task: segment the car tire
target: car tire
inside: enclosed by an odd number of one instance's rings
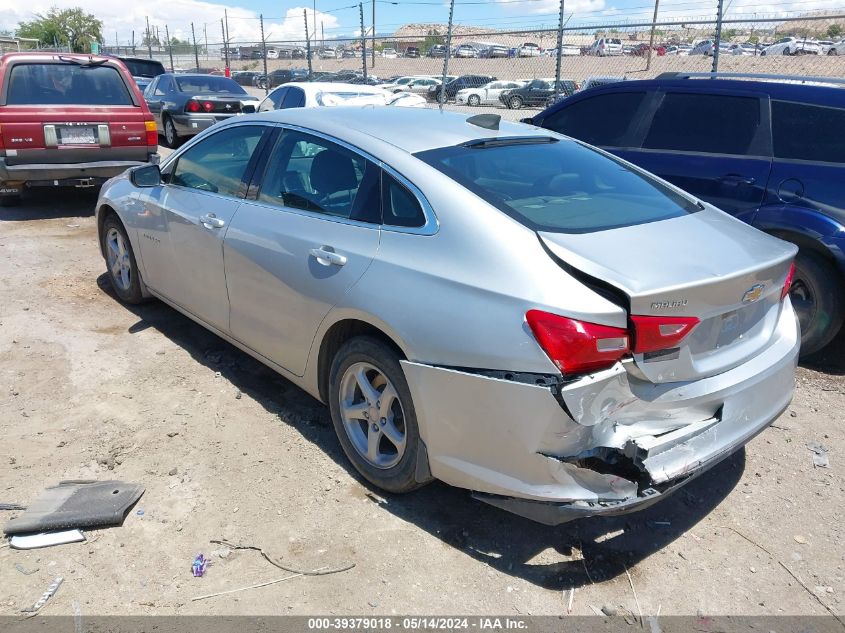
[[[144,302],[143,283],[131,243],[122,223],[116,214],[112,213],[105,219],[101,232],[100,239],[102,252],[106,258],[107,272],[111,286],[115,293],[125,304],[136,304]]]
[[[163,134],[165,142],[165,146],[172,149],[178,148],[181,143],[181,139],[178,134],[172,119],[168,115],[163,118]]]
[[[476,107],[480,106],[481,103],[480,98],[478,95],[469,95],[467,99],[467,105],[469,106]]]
[[[800,251],[795,261],[795,270],[790,295],[795,310],[801,324],[801,358],[819,351],[832,341],[841,328],[845,317],[845,300],[840,290],[842,281],[834,268],[819,255],[810,251]]]
[[[838,53],[836,49],[834,48],[830,48],[827,54],[829,56],[834,56],[838,55]]]
[[[396,352],[383,341],[373,337],[361,336],[349,340],[339,349],[332,362],[329,380],[329,404],[334,427],[344,453],[359,473],[368,481],[379,488],[392,493],[409,492],[431,481],[425,451],[421,441],[410,390]],[[378,399],[388,390],[394,395],[389,404]],[[375,423],[372,418],[377,411],[380,416],[387,410],[392,419],[382,417]]]
[[[518,96],[513,96],[508,99],[508,107],[512,109],[521,109],[524,103],[522,98]]]
[[[782,51],[782,55],[786,56],[790,56],[791,54],[788,48],[784,48]]]

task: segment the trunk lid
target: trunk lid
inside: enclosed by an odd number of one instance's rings
[[[244,103],[251,103],[247,95],[225,95],[217,93],[215,94],[197,94],[191,98],[200,103],[203,107],[201,112],[217,114],[236,114],[241,112]],[[213,106],[211,110],[206,109],[204,104],[209,103]]]
[[[796,251],[796,246],[767,235],[716,210],[707,209],[686,216],[609,230],[578,234],[543,232],[538,234],[548,251],[576,274],[586,275],[585,284],[597,286],[607,285],[622,294],[620,300],[631,315],[696,317],[701,321],[675,348],[635,355],[635,370],[642,377],[656,383],[690,380],[717,374],[739,365],[766,347],[772,337],[781,308],[781,291]]]

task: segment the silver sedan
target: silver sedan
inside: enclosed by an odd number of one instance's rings
[[[318,109],[291,109],[239,117],[208,129],[158,165],[142,166],[106,183],[96,207],[101,247],[115,293],[128,304],[156,297],[266,364],[328,405],[343,452],[366,480],[389,492],[407,492],[435,479],[473,491],[478,499],[549,524],[645,507],[722,460],[768,426],[790,402],[800,339],[788,293],[795,247],[760,232],[627,163],[574,140],[487,114],[473,117],[430,110],[337,107],[329,115]]]

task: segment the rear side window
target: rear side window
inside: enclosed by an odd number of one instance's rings
[[[645,97],[646,92],[621,92],[600,95],[578,101],[552,114],[543,121],[542,126],[556,132],[577,138],[593,145],[602,146],[621,146],[630,123]]]
[[[760,125],[760,100],[753,97],[680,93],[667,93],[654,116],[651,126],[643,144],[643,148],[736,155],[748,155]]]
[[[425,225],[425,217],[419,202],[414,194],[398,181],[385,171],[382,175],[382,194],[383,224],[391,226],[412,227],[419,227]]]
[[[625,166],[621,162],[575,142],[548,138],[536,142],[514,141],[508,144],[497,143],[485,146],[461,145],[417,153],[417,157],[439,170],[483,199],[533,230],[572,233],[584,233],[635,225],[682,216],[698,210],[694,203],[651,178]]]
[[[785,102],[772,101],[772,125],[774,152],[775,157],[779,158],[825,162],[845,163],[845,136],[842,132],[845,128],[845,109]]]
[[[287,86],[273,91],[263,100],[258,109],[258,112],[270,111],[281,108],[282,102],[288,91]]]
[[[294,87],[290,87],[286,95],[285,96],[281,106],[283,108],[294,108],[303,107],[305,104],[305,95],[302,89]]]
[[[232,197],[237,196],[241,188],[241,182],[251,158],[260,140],[265,128],[258,126],[237,126],[222,130],[205,138],[184,152],[179,158],[171,177],[171,184]]]
[[[120,59],[125,64],[131,75],[138,77],[142,77],[153,78],[166,72],[164,66],[159,62],[153,60],[131,59]]]
[[[134,105],[129,91],[118,69],[108,65],[84,65],[69,63],[38,63],[34,64],[15,64],[10,71],[6,102],[10,105],[77,105],[130,106]]]

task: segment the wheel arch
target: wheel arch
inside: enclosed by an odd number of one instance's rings
[[[105,258],[105,251],[103,245],[103,241],[102,237],[104,224],[107,218],[113,215],[123,224],[125,230],[125,225],[116,210],[109,203],[103,203],[98,208],[96,213],[97,221],[97,232],[101,255]]]
[[[329,376],[333,359],[342,345],[349,340],[358,336],[371,336],[384,342],[395,351],[400,358],[405,359],[409,357],[406,348],[397,336],[388,333],[388,328],[383,324],[377,325],[363,318],[359,315],[339,315],[337,319],[324,329],[317,346],[315,363],[317,392],[321,401],[328,403],[328,388]]]

